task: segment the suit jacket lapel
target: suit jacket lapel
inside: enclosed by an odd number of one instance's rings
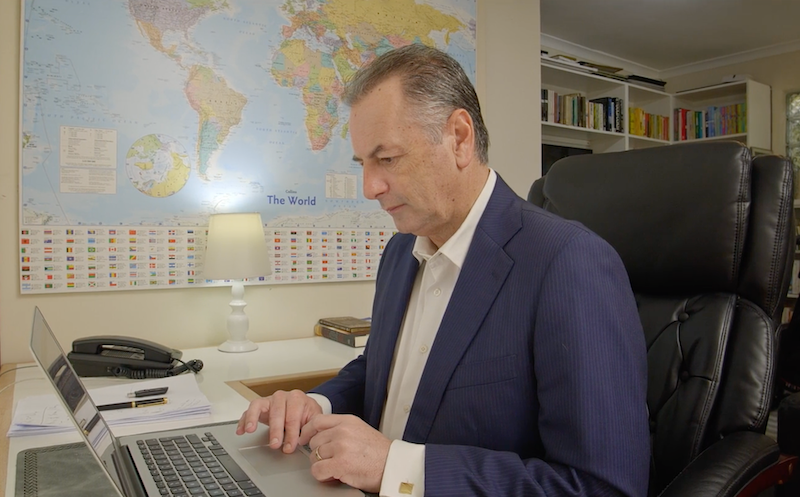
[[[380,269],[388,274],[381,274],[380,288],[376,288],[376,301],[374,309],[380,311],[379,316],[373,316],[373,327],[382,331],[374,334],[368,342],[370,364],[367,374],[374,374],[374,381],[368,381],[365,396],[365,420],[377,429],[379,425],[385,402],[390,371],[395,351],[396,344],[419,265],[412,253],[415,236],[407,236],[399,245],[400,256],[393,266]]]
[[[503,250],[504,245],[521,228],[521,217],[520,200],[498,175],[495,189],[476,229],[474,237],[428,358],[404,433],[404,440],[415,443],[425,443],[443,396],[452,374],[484,320],[507,276],[513,266],[513,262]]]

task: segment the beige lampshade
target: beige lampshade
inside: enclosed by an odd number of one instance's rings
[[[203,278],[210,280],[235,279],[251,278],[271,275],[270,259],[260,214],[256,213],[231,213],[210,215],[205,256],[203,264]]]

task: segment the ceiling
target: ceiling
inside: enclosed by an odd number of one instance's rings
[[[542,42],[551,37],[616,57],[662,74],[666,72],[682,72],[681,68],[726,59],[735,62],[792,50],[800,49],[800,0],[540,0]]]

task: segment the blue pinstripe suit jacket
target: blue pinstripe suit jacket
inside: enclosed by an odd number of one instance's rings
[[[620,257],[607,243],[579,224],[563,220],[520,199],[500,178],[480,221],[421,378],[403,438],[409,442],[426,444],[425,475],[426,496],[452,495],[521,496],[557,496],[646,495],[650,454],[646,398],[647,371],[645,341],[629,281]],[[377,429],[383,410],[389,373],[398,335],[418,267],[411,252],[415,237],[398,233],[386,246],[377,277],[371,336],[363,355],[348,364],[337,377],[313,390],[330,398],[335,413],[354,413]]]

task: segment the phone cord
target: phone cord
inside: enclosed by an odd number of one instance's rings
[[[121,377],[126,377],[132,379],[163,378],[169,375],[170,370],[162,369],[130,369],[123,366],[119,366],[113,369],[114,376]]]
[[[197,374],[203,367],[203,362],[197,358],[184,363],[172,369],[131,369],[124,366],[115,367],[113,371],[114,376],[121,377],[125,377],[133,379],[161,378],[178,375],[186,371],[191,371]]]

